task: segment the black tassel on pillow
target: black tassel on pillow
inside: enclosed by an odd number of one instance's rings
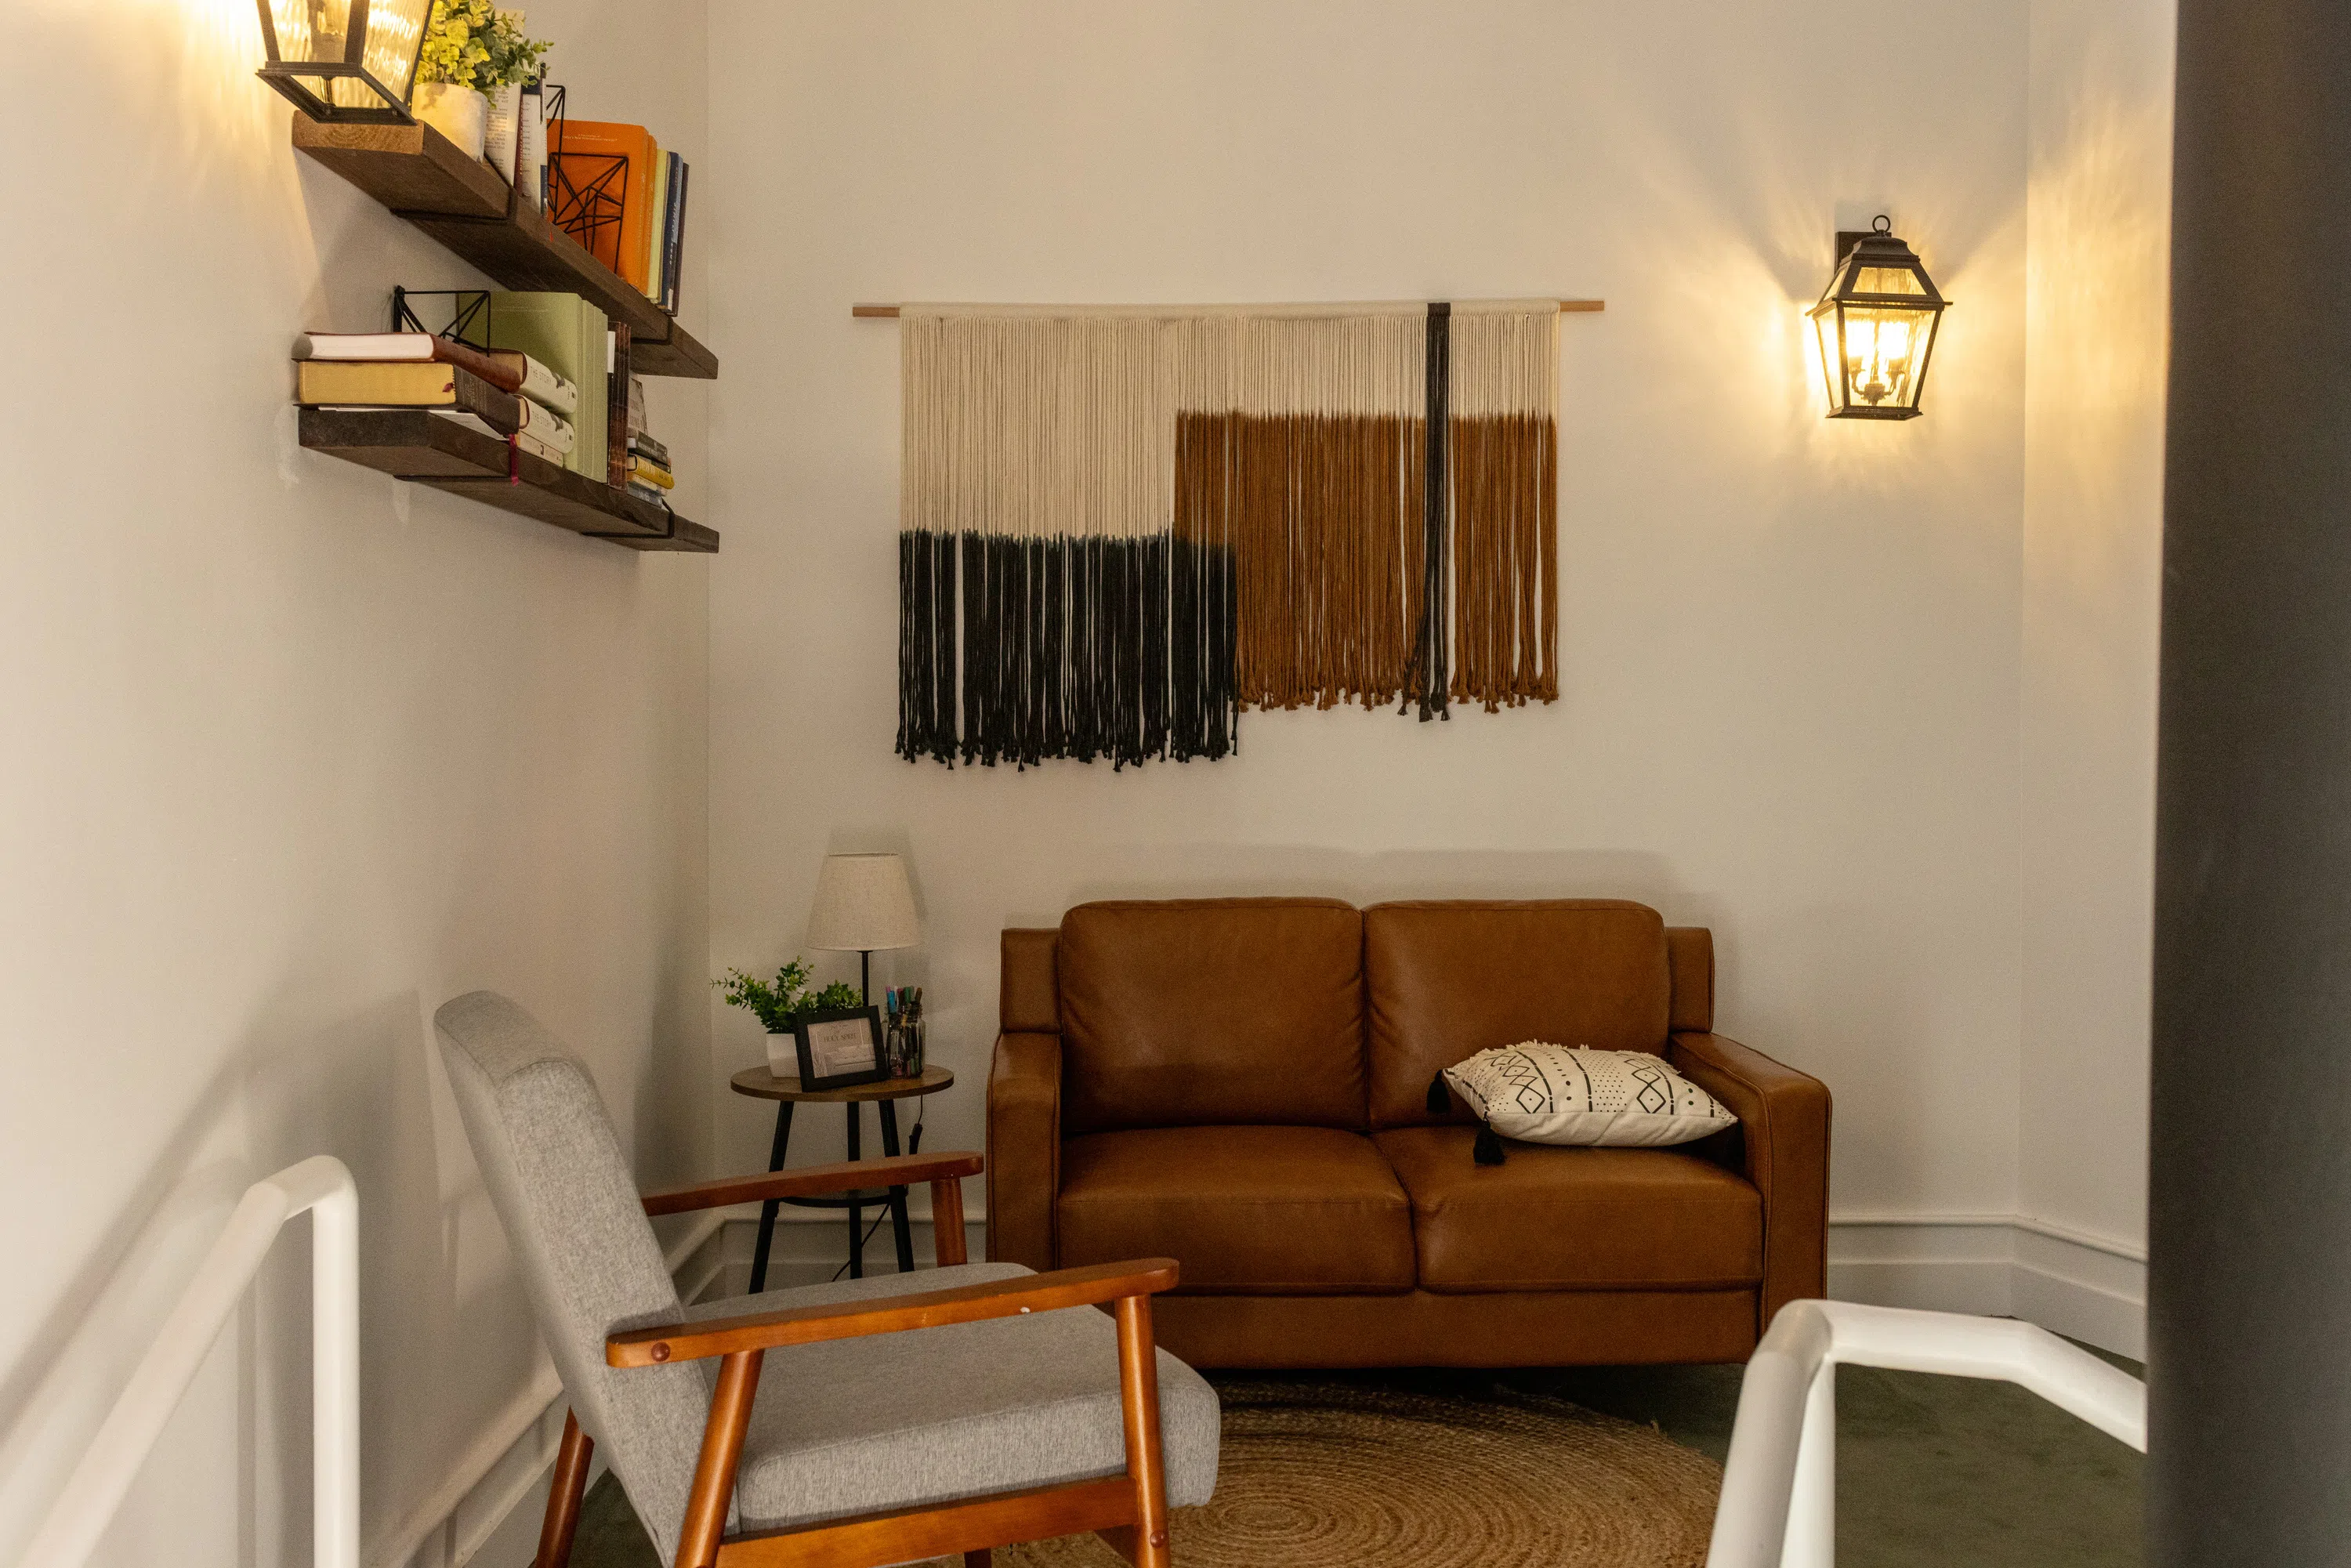
[[[1426,1094],[1426,1108],[1430,1114],[1443,1114],[1450,1113],[1451,1105],[1444,1073],[1440,1071],[1432,1080]]]
[[[1473,1157],[1478,1166],[1499,1166],[1506,1162],[1506,1154],[1501,1141],[1489,1126],[1481,1125],[1473,1145]]]

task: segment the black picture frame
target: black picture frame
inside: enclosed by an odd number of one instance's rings
[[[824,1090],[850,1087],[884,1081],[888,1076],[879,1009],[871,1005],[862,1008],[817,1009],[796,1014],[793,1030],[799,1081],[803,1090]],[[829,1040],[812,1041],[810,1030],[859,1020],[864,1025],[864,1046],[860,1058],[863,1065],[831,1073],[819,1073],[816,1045],[824,1048],[828,1065],[838,1065],[836,1043]]]

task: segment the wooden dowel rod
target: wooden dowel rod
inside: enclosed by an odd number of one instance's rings
[[[897,305],[872,304],[852,304],[852,316],[855,319],[899,319],[902,308]],[[1561,313],[1594,313],[1605,310],[1605,301],[1602,299],[1563,299],[1557,302]]]

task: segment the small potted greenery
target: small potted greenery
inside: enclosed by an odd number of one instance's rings
[[[418,64],[414,111],[467,153],[491,162],[511,182],[514,177],[518,112],[522,86],[537,78],[548,41],[530,39],[524,31],[525,12],[495,7],[489,0],[435,0]]]
[[[805,960],[798,956],[781,967],[771,983],[730,967],[724,978],[713,982],[728,1004],[753,1011],[768,1032],[767,1050],[770,1071],[778,1076],[792,1076],[799,1071],[795,1045],[794,1019],[799,1012],[859,1007],[862,999],[857,988],[838,981],[820,988],[810,988],[811,973]]]

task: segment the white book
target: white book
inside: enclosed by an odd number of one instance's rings
[[[544,444],[560,453],[568,454],[573,449],[576,440],[575,429],[569,422],[539,404],[525,399],[520,405],[524,411],[524,421],[520,433]]]
[[[434,359],[434,336],[417,330],[368,334],[315,333],[306,334],[297,342],[297,358],[346,361],[429,361]]]
[[[559,461],[571,450],[576,439],[572,427],[556,415],[526,401],[521,405],[526,411],[524,426],[517,435],[527,437],[548,450],[541,455],[553,455],[553,460]],[[425,411],[502,441],[508,439],[508,435],[471,413],[446,407],[433,407]],[[337,411],[346,410],[358,411],[361,405],[322,405]]]
[[[575,384],[528,355],[519,355],[524,363],[524,380],[519,391],[522,395],[556,413],[569,418],[576,414],[579,407],[579,390]]]
[[[563,463],[565,452],[525,432],[517,434],[513,440],[518,449],[559,465]]]

